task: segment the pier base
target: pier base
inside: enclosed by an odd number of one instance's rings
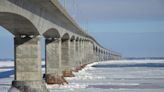
[[[50,74],[47,74],[46,77],[46,83],[52,85],[52,84],[56,84],[61,85],[68,84],[68,83],[64,78],[63,76],[56,75],[54,76]]]
[[[75,75],[74,75],[72,70],[67,70],[63,71],[63,76],[66,77],[75,77]]]
[[[87,66],[87,64],[83,64],[83,65],[77,67],[72,71],[77,72],[81,70]]]
[[[13,81],[12,84],[12,86],[8,92],[49,92],[48,89],[47,89],[45,84],[44,81]]]

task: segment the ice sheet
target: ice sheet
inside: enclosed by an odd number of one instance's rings
[[[69,81],[69,85],[63,85],[65,86],[59,85],[47,85],[47,87],[50,91],[51,92],[97,92],[164,92],[164,67],[119,67],[115,67],[109,68],[111,67],[106,68],[102,67],[97,68],[91,66],[95,65],[106,64],[104,65],[111,64],[136,64],[155,63],[164,63],[164,60],[118,60],[120,61],[115,61],[97,62],[93,63],[86,66],[86,68],[77,73],[73,73],[77,76],[76,77],[70,78],[65,78]],[[1,78],[0,79],[0,92],[7,92],[7,91],[10,87],[11,82],[14,78],[13,79],[13,75],[9,76],[11,77]],[[0,65],[5,66],[6,64],[12,66],[12,62],[8,63],[1,63]],[[11,69],[0,69],[0,73],[5,71],[9,71]],[[42,70],[44,71],[45,69],[43,68]]]

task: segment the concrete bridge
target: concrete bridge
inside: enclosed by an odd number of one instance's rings
[[[14,35],[14,39],[15,73],[15,80],[12,82],[12,86],[9,92],[48,92],[42,77],[41,66],[41,55],[40,38],[43,37],[45,38],[45,45],[46,49],[45,51],[46,71],[45,76],[47,84],[60,84],[67,83],[64,77],[69,77],[73,76],[72,71],[78,71],[87,64],[94,62],[109,60],[114,59],[121,59],[121,54],[117,53],[104,48],[91,36],[85,32],[78,25],[67,12],[60,4],[57,0],[0,0],[0,26],[5,28]]]

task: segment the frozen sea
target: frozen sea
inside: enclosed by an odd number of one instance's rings
[[[67,78],[68,82],[69,80],[69,85],[60,86],[58,85],[47,85],[47,89],[48,88],[50,92],[164,92],[164,60],[121,60],[117,61],[105,61],[93,63],[89,65],[84,69],[81,71],[77,73],[75,73],[76,77],[72,78]],[[0,92],[7,92],[10,87],[12,79],[13,80],[14,79],[13,74],[14,73],[13,66],[13,62],[9,61],[7,62],[0,61]],[[43,71],[44,73],[44,69],[43,67]]]

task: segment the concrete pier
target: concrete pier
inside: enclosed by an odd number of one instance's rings
[[[92,42],[90,41],[89,41],[90,53],[90,57],[91,55],[89,63],[93,63],[94,61],[94,51],[93,47],[94,47]]]
[[[74,75],[72,73],[72,68],[71,63],[70,59],[71,61],[70,56],[71,56],[70,53],[70,38],[68,34],[64,34],[62,38],[61,45],[62,50],[61,48],[62,54],[62,55],[61,59],[62,57],[61,62],[62,62],[61,65],[62,70],[64,78],[65,77],[73,77]]]
[[[80,66],[81,64],[82,66],[82,52],[81,54],[82,50],[82,40],[80,39],[78,44],[79,52],[78,50],[79,57],[78,55],[79,60],[78,62]]]
[[[74,37],[70,39],[70,51],[69,49],[70,53],[70,66],[73,71],[76,66],[76,60],[75,56],[76,52],[76,42]]]
[[[75,44],[75,67],[74,71],[77,72],[78,72],[80,65],[81,67],[80,61],[80,57],[79,59],[80,55],[80,49],[79,45],[80,45],[79,39],[76,39]]]
[[[41,64],[41,60],[40,43],[40,37],[38,36],[31,37],[29,36],[18,36],[14,38],[15,56],[15,79],[12,83],[12,86],[9,92],[48,92],[44,83],[44,81],[42,81]]]
[[[84,55],[85,59],[84,57],[84,63],[87,64],[89,60],[88,53],[88,44],[86,39],[84,42]]]
[[[46,60],[45,58],[46,64],[46,71],[45,75],[46,81],[48,84],[64,84],[65,82],[62,76],[63,74],[62,75],[61,64],[61,39],[59,38],[47,38],[45,41],[46,47],[45,45],[46,49],[46,55],[45,53]]]

